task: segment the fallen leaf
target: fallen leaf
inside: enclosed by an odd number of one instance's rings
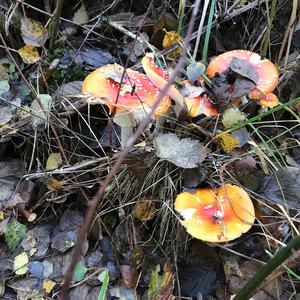
[[[226,109],[223,114],[222,123],[226,129],[240,122],[241,121],[245,120],[245,116],[238,108],[232,107],[233,108]]]
[[[202,76],[205,71],[205,65],[203,63],[199,62],[197,62],[189,64],[186,71],[188,79],[194,82],[195,81],[197,81],[200,76]]]
[[[1,80],[0,83],[0,95],[1,95],[9,91],[10,90],[10,86],[8,80]]]
[[[43,288],[45,291],[45,292],[49,294],[52,291],[56,284],[55,282],[49,279],[48,279],[44,281],[43,284]]]
[[[190,297],[196,297],[200,294],[205,296],[212,292],[216,285],[217,280],[217,276],[215,268],[211,264],[199,262],[194,262],[194,263],[186,265],[179,270],[179,276],[180,288],[183,295]]]
[[[285,167],[280,169],[264,179],[263,184],[259,191],[261,195],[274,203],[279,204],[286,206],[291,209],[300,209],[300,193],[297,191],[300,191],[300,168],[294,167]]]
[[[36,47],[32,45],[25,45],[25,46],[19,49],[18,52],[22,59],[24,63],[29,64],[35,63],[35,62],[39,61],[41,57],[40,56]]]
[[[243,276],[232,274],[229,277],[228,282],[228,286],[232,294],[235,294],[258,272],[262,265],[256,261],[247,261],[238,267]],[[281,280],[274,280],[267,284],[255,294],[252,296],[256,300],[270,300],[274,299],[274,293],[280,297],[282,293],[282,285]]]
[[[26,252],[22,252],[22,253],[18,255],[15,257],[13,266],[14,270],[17,275],[22,275],[26,274],[28,270],[28,266],[29,260],[28,256]]]
[[[62,162],[62,158],[60,153],[51,153],[48,157],[46,164],[46,171],[50,171],[56,169],[60,166],[61,166]]]
[[[20,223],[14,218],[12,218],[7,225],[7,226],[4,231],[4,233],[5,241],[8,247],[11,251],[14,251],[19,244],[23,239],[25,236],[27,231],[27,227],[24,225]]]
[[[27,45],[32,45],[38,47],[43,47],[45,43],[48,38],[48,32],[46,28],[39,22],[29,18],[23,17],[21,20],[21,35],[24,41]]]
[[[5,107],[0,106],[0,126],[2,126],[9,122],[10,121],[12,117],[12,113],[9,107],[7,106],[3,106]]]
[[[76,265],[73,275],[73,280],[76,282],[81,281],[84,277],[85,275],[88,270],[84,264],[80,262]]]
[[[84,4],[82,3],[81,7],[76,11],[73,17],[72,21],[77,24],[83,24],[89,21],[89,19],[87,11]]]
[[[160,267],[161,266],[157,265],[155,271],[152,272],[150,277],[149,286],[146,296],[146,300],[155,300],[172,299],[172,293],[174,286],[174,275],[173,275],[171,267],[169,263],[165,263],[162,275],[160,275]]]
[[[108,51],[107,50],[88,47],[87,47],[85,48],[84,48],[78,53],[74,51],[74,53],[71,53],[71,58],[72,60],[74,56],[74,60],[76,64],[80,65],[84,65],[89,67],[93,69],[99,68],[107,64],[117,63],[117,59]]]
[[[259,80],[259,76],[254,67],[249,63],[245,60],[234,57],[231,60],[230,67],[231,71],[232,71],[240,76],[247,78],[247,79],[252,81],[255,85],[257,84]]]
[[[44,270],[44,266],[42,262],[36,261],[31,261],[29,264],[28,268],[30,275],[31,275],[36,278],[42,279],[43,277]]]
[[[244,146],[248,141],[250,137],[250,135],[246,128],[244,127],[243,127],[231,132],[231,134],[238,142],[238,147],[240,148]]]
[[[163,39],[162,45],[164,49],[168,48],[174,44],[175,44],[183,39],[182,38],[176,31],[166,31],[165,35]],[[181,46],[175,50],[170,53],[170,57],[174,58],[178,58],[183,52],[183,47]]]
[[[170,133],[165,134],[159,134],[154,140],[154,146],[156,150],[156,154],[159,158],[170,161],[174,164],[179,167],[186,168],[192,168],[196,167],[203,162],[207,155],[207,150],[197,140],[193,140],[188,138],[179,139],[176,134]]]
[[[32,102],[31,107],[31,111],[33,112],[32,119],[32,124],[34,128],[36,128],[43,125],[46,126],[49,115],[49,113],[51,110],[52,101],[52,97],[50,95],[46,94],[39,94],[38,96],[42,105],[43,109],[40,106],[37,100],[36,99]]]
[[[153,219],[155,215],[156,210],[155,203],[153,200],[149,199],[145,199],[138,201],[135,205],[133,211],[133,216],[137,219],[141,221],[147,221]]]
[[[233,149],[237,147],[239,143],[236,138],[226,133],[224,133],[218,136],[218,140],[222,149],[227,153],[230,153]]]

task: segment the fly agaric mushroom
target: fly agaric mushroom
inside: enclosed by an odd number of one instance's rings
[[[271,93],[268,94],[264,96],[265,97],[259,99],[259,104],[264,107],[272,108],[280,104],[280,103],[277,96],[275,94]]]
[[[144,118],[145,114],[152,106],[155,102],[160,91],[150,82],[146,75],[130,69],[127,69],[122,83],[121,82],[122,75],[124,71],[123,67],[117,64],[109,64],[95,70],[86,77],[83,83],[82,92],[87,95],[86,100],[89,104],[103,104],[108,106],[111,112],[115,106],[116,110],[116,123],[121,126],[121,141],[123,145],[133,132],[133,127],[132,120],[137,119],[138,120]],[[154,113],[154,117],[158,117],[166,112],[171,103],[169,97],[165,96],[161,101],[159,106]],[[127,118],[125,124],[123,127],[120,118]],[[119,96],[117,95],[120,88]]]
[[[173,84],[169,89],[167,95],[177,103],[182,108],[186,104],[188,111],[189,117],[195,117],[203,113],[207,116],[213,116],[217,113],[215,109],[211,107],[211,101],[208,97],[200,95],[196,97],[184,97]],[[161,90],[166,85],[169,78],[168,72],[164,71],[157,66],[154,61],[154,57],[153,53],[147,53],[142,60],[142,64],[145,72],[147,76],[154,85]],[[192,84],[187,82],[189,81],[185,81],[185,84]]]
[[[225,242],[233,240],[239,237],[250,229],[255,220],[254,206],[247,192],[238,186],[229,184],[227,184],[217,189],[210,189],[206,188],[197,190],[195,194],[184,192],[178,195],[175,201],[175,209],[181,214],[184,219],[181,223],[186,229],[189,234],[194,237],[201,240],[211,242]]]
[[[256,99],[261,98],[267,94],[272,92],[277,85],[279,76],[276,66],[270,61],[266,59],[261,59],[260,55],[246,50],[233,50],[222,54],[214,58],[209,64],[206,70],[206,74],[211,78],[215,77],[219,72],[219,74],[223,72],[230,67],[233,58],[243,60],[251,65],[257,73],[259,78],[255,90],[251,91],[249,95],[250,99]]]

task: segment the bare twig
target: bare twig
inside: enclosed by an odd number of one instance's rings
[[[132,147],[147,125],[151,118],[151,117],[159,105],[162,98],[167,94],[168,90],[175,80],[177,74],[185,63],[186,54],[193,28],[196,17],[199,7],[200,0],[197,0],[194,6],[185,41],[185,46],[184,51],[176,66],[172,75],[168,82],[165,86],[161,91],[150,112],[146,117],[139,125],[135,133],[128,141],[124,148],[120,153],[118,158],[116,162],[112,167],[106,178],[100,187],[95,197],[91,200],[90,205],[86,214],[84,223],[80,229],[77,242],[74,248],[72,257],[71,262],[65,276],[65,280],[60,295],[60,299],[64,300],[67,299],[68,291],[72,279],[72,275],[78,262],[80,255],[82,247],[83,242],[92,223],[94,214],[104,194],[106,188],[114,177],[117,171],[121,165],[124,159]]]
[[[63,4],[63,0],[56,0],[56,5],[55,12],[53,20],[53,25],[51,33],[50,43],[49,47],[50,51],[51,49],[52,51],[55,44],[55,41],[58,27],[60,19]]]

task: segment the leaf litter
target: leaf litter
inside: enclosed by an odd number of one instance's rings
[[[175,81],[182,94],[190,97],[209,96],[219,114],[214,118],[199,117],[176,120],[172,106],[162,120],[152,120],[105,191],[105,195],[93,220],[93,226],[83,244],[83,250],[75,270],[70,295],[72,299],[98,299],[104,285],[107,300],[113,297],[128,299],[170,299],[184,295],[188,297],[216,297],[226,290],[232,296],[259,268],[249,258],[268,261],[264,249],[271,247],[274,252],[290,239],[297,223],[299,170],[297,144],[298,136],[294,128],[297,103],[280,112],[258,119],[257,132],[248,124],[239,128],[240,123],[259,114],[258,101],[246,98],[258,83],[257,74],[251,65],[233,57],[228,69],[214,78],[211,83],[198,78],[205,73],[205,64],[190,60]],[[14,56],[24,75],[36,90],[43,107],[41,107],[16,70],[14,63],[8,57],[0,59],[0,92],[2,100],[0,108],[0,236],[0,265],[3,275],[0,284],[0,298],[37,299],[53,298],[58,292],[71,259],[71,252],[78,239],[78,232],[84,221],[84,212],[110,169],[120,149],[120,131],[118,126],[110,123],[112,117],[105,106],[88,107],[81,93],[84,78],[92,70],[108,64],[118,63],[125,65],[130,49],[134,45],[128,67],[138,68],[141,57],[154,45],[161,49],[171,47],[185,36],[177,33],[178,24],[176,19],[168,15],[158,16],[154,9],[142,27],[143,42],[134,42],[124,31],[135,33],[145,12],[143,5],[135,3],[120,10],[133,10],[110,16],[108,21],[101,17],[94,28],[90,24],[100,9],[83,1],[66,17],[81,26],[68,25],[60,21],[53,51],[48,50],[54,20],[43,19],[25,6],[26,15],[16,22],[17,13],[9,22],[9,43],[20,55]],[[255,193],[257,218],[261,227],[257,226],[232,244],[225,245],[246,256],[239,259],[230,268],[226,260],[216,263],[210,261],[206,255],[216,254],[213,261],[218,262],[224,249],[203,244],[195,246],[190,236],[183,231],[173,206],[177,194],[183,191],[195,193],[198,188],[217,188],[225,181],[235,181]],[[267,299],[274,289],[283,300],[291,292],[285,276],[276,286],[271,284],[254,296],[258,299]],[[154,49],[163,68],[173,67],[182,51],[180,47],[169,55],[162,55]],[[293,85],[287,80],[286,87],[279,87],[277,91],[281,99],[292,99],[295,94],[287,92]],[[139,122],[119,118],[119,124],[137,127]],[[120,84],[122,74],[111,72],[106,76]],[[278,211],[278,205],[282,206],[292,218],[287,220]],[[56,140],[49,123],[56,127],[61,146]],[[132,86],[122,86],[121,95],[132,91]],[[217,44],[214,52],[225,52],[226,46]],[[62,161],[62,149],[70,159],[67,163]],[[27,217],[33,212],[38,217],[32,221]],[[269,48],[275,56],[274,43]],[[270,236],[262,236],[266,228]],[[109,282],[105,288],[104,274]],[[111,19],[116,26],[110,28]],[[197,254],[192,259],[189,253]]]

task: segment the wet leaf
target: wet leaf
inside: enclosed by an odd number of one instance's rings
[[[26,252],[22,252],[22,253],[18,255],[15,257],[13,266],[14,270],[17,275],[23,275],[27,273],[28,269],[28,264],[29,260],[28,256]]]
[[[50,95],[46,94],[39,94],[38,96],[42,105],[43,109],[40,106],[37,100],[36,99],[32,102],[31,107],[31,111],[33,112],[32,119],[32,124],[35,129],[39,126],[46,125],[48,119],[52,104],[52,98]]]
[[[135,204],[133,212],[133,216],[137,219],[141,221],[147,221],[153,219],[155,215],[156,210],[155,203],[153,200],[149,199],[145,199],[139,201]]]
[[[9,91],[10,90],[10,86],[8,80],[1,80],[0,83],[0,95],[1,95]]]
[[[161,266],[157,265],[155,271],[152,272],[150,278],[149,287],[146,296],[146,300],[155,300],[172,299],[172,293],[174,286],[174,276],[172,272],[171,267],[169,263],[165,263],[162,275],[160,275],[160,267]]]
[[[294,167],[287,167],[280,169],[276,172],[269,176],[264,179],[263,184],[259,192],[262,196],[275,203],[285,206],[287,205],[289,209],[300,209],[300,193],[297,191],[300,191],[300,168]]]
[[[24,41],[27,45],[32,45],[38,47],[43,47],[45,43],[48,38],[48,33],[46,28],[40,23],[39,22],[29,18],[23,17],[21,20],[21,35]]]
[[[61,166],[62,162],[62,158],[60,153],[51,153],[48,158],[46,164],[46,171],[48,171],[56,169],[60,166]]]
[[[245,116],[238,108],[232,107],[233,108],[226,109],[223,114],[222,123],[226,129],[240,122],[241,121],[245,120]]]
[[[25,45],[25,46],[18,50],[18,52],[22,59],[24,63],[29,64],[35,63],[36,62],[40,60],[41,58],[36,47],[31,45]]]
[[[196,140],[192,140],[188,138],[179,139],[176,134],[170,133],[165,134],[160,134],[155,138],[154,142],[154,146],[156,150],[156,155],[162,159],[167,160],[179,167],[186,168],[193,168],[200,164],[206,158],[207,154],[207,150]]]
[[[182,294],[189,297],[196,297],[200,294],[203,296],[205,296],[212,292],[215,287],[217,280],[217,275],[215,269],[212,265],[205,263],[195,262],[192,264],[187,264],[179,271],[180,287]]]
[[[44,267],[43,263],[42,263],[38,261],[33,261],[29,263],[29,272],[32,276],[40,279],[43,278]]]
[[[5,107],[0,106],[0,126],[2,126],[9,122],[10,121],[12,117],[12,113],[9,107],[7,106],[3,106]]]
[[[205,71],[205,65],[200,62],[196,62],[198,63],[193,63],[189,64],[186,71],[187,71],[187,75],[188,79],[194,82],[195,81],[197,81],[200,76],[202,76]]]
[[[25,237],[22,242],[22,246],[24,250],[30,254],[30,256],[41,257],[42,257],[47,253],[50,243],[50,229],[51,227],[46,225],[42,226],[36,226],[31,230],[27,232]]]
[[[80,262],[76,265],[73,275],[73,280],[76,282],[81,281],[84,277],[85,275],[88,270],[84,264]]]
[[[72,20],[74,21],[72,22],[79,24],[83,24],[89,21],[89,18],[84,4],[82,3],[81,7],[76,11],[74,15]]]
[[[259,76],[258,74],[252,65],[246,61],[245,60],[234,57],[231,59],[230,68],[234,73],[235,73],[252,81],[255,85],[257,84],[259,80]]]
[[[239,143],[237,139],[231,135],[226,133],[224,133],[218,136],[218,140],[222,149],[227,153],[231,153],[230,152],[239,145]]]
[[[77,239],[77,234],[73,231],[69,231],[67,232],[60,232],[55,235],[52,241],[51,246],[52,248],[57,250],[61,252],[65,252],[66,251],[70,248],[74,246]]]
[[[46,279],[43,283],[43,288],[45,291],[45,292],[49,294],[52,291],[56,284],[55,282],[49,279],[47,281]]]
[[[27,227],[24,225],[20,223],[14,218],[12,218],[9,222],[7,226],[4,231],[5,240],[8,247],[11,251],[14,251],[21,241],[25,236],[27,231]]]

